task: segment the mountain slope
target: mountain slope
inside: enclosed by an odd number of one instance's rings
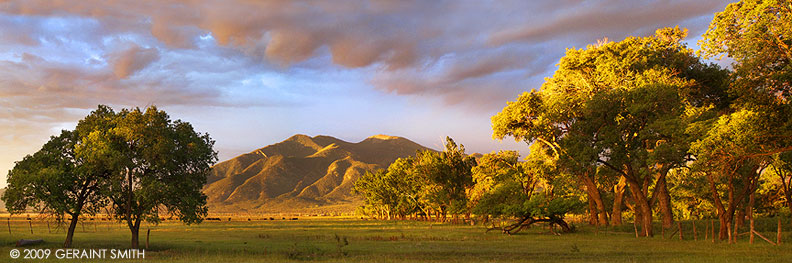
[[[398,158],[414,155],[417,151],[429,149],[405,138],[381,135],[372,136],[358,143],[351,143],[328,136],[309,136],[298,134],[283,141],[214,165],[203,192],[208,196],[208,204],[211,212],[276,212],[321,211],[347,212],[352,210],[362,201],[351,192],[355,181],[366,172],[381,168],[385,168]]]

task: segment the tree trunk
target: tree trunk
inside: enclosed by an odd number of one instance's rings
[[[596,206],[591,196],[587,191],[589,216],[588,217],[589,225],[597,225],[598,218],[597,215],[597,211]]]
[[[730,237],[729,236],[730,233],[729,233],[731,221],[729,217],[724,213],[723,214],[719,214],[719,220],[720,224],[719,231],[719,239],[721,240],[725,240]]]
[[[131,248],[135,249],[139,248],[139,228],[130,228],[132,236],[131,239]]]
[[[592,178],[586,175],[581,175],[580,177],[583,181],[586,187],[587,192],[589,197],[593,200],[596,207],[596,211],[591,212],[597,215],[597,222],[599,225],[608,226],[608,218],[606,210],[600,193],[598,188],[597,188],[596,184]]]
[[[626,183],[626,179],[622,176],[621,176],[618,184],[614,188],[614,199],[612,212],[611,217],[611,221],[612,225],[622,225],[622,208]]]
[[[749,208],[745,207],[744,209],[740,209],[743,207],[738,207],[736,213],[736,225],[740,227],[742,227],[745,225],[746,211]]]
[[[786,181],[787,179],[783,176],[781,176],[782,188],[784,195],[786,198],[786,203],[791,215],[792,215],[792,185],[792,181],[791,179],[789,183],[785,183],[788,181]]]
[[[792,215],[792,198],[788,197],[787,198],[787,204],[788,208],[790,211],[790,215]]]
[[[749,201],[747,205],[746,206],[745,212],[745,216],[749,222],[752,222],[753,220],[753,208],[755,204],[755,191],[752,191],[749,195]]]
[[[663,228],[671,228],[674,222],[670,199],[670,195],[667,186],[666,177],[667,171],[659,174],[658,179],[655,190],[657,193],[658,202],[662,217],[662,222]]]
[[[130,230],[132,235],[131,240],[131,248],[134,249],[138,249],[139,247],[139,231],[141,223],[141,219],[138,217],[133,225],[130,225]]]
[[[75,229],[78,222],[79,214],[72,216],[69,227],[67,233],[66,239],[64,243],[64,248],[71,248]]]
[[[724,240],[729,236],[728,226],[731,222],[731,217],[722,202],[720,195],[717,191],[716,184],[712,174],[707,174],[707,178],[710,184],[710,189],[713,199],[713,203],[716,209],[720,224],[719,231],[719,240]]]
[[[641,186],[634,180],[627,179],[629,188],[632,196],[633,196],[633,200],[636,204],[636,208],[640,211],[640,216],[642,227],[642,231],[641,236],[653,237],[652,220],[652,211],[646,196],[641,189]]]

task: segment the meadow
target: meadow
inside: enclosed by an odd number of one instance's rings
[[[45,239],[45,243],[24,248],[48,248],[52,250],[60,248],[65,236],[63,230],[34,219],[31,224],[23,218],[14,218],[13,222],[2,218],[0,230],[0,262],[227,262],[304,262],[308,261],[331,262],[789,262],[792,258],[792,233],[784,232],[782,246],[775,246],[757,238],[754,244],[749,244],[747,235],[741,236],[736,244],[703,240],[705,221],[698,221],[697,240],[693,240],[691,221],[682,221],[684,240],[679,240],[678,234],[666,233],[666,237],[636,238],[632,225],[610,228],[596,228],[576,223],[578,232],[558,235],[552,234],[548,228],[536,226],[514,235],[505,235],[495,231],[486,232],[483,226],[457,225],[415,221],[383,221],[344,217],[300,217],[298,221],[279,218],[272,220],[234,218],[230,221],[206,221],[198,225],[185,226],[177,222],[167,221],[155,226],[142,226],[141,231],[141,247],[146,245],[146,230],[151,229],[149,248],[145,252],[145,259],[129,260],[59,260],[52,257],[47,260],[10,259],[9,253],[18,239]],[[129,245],[129,232],[124,225],[107,221],[87,220],[78,225],[74,243],[77,249],[126,249]],[[775,242],[775,219],[757,220],[757,229]],[[11,235],[7,230],[7,224],[11,225]]]

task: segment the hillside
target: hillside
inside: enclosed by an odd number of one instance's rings
[[[350,212],[362,201],[351,192],[356,180],[367,171],[384,168],[398,158],[413,155],[419,150],[429,149],[404,138],[381,135],[372,136],[358,143],[351,143],[329,136],[319,136],[311,137],[298,134],[278,143],[239,156],[215,165],[203,191],[207,195],[210,212],[257,212],[261,213],[284,212]]]

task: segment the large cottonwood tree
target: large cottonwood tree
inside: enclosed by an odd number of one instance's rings
[[[591,176],[598,166],[610,168],[626,181],[646,236],[652,236],[652,201],[656,198],[660,204],[664,225],[669,226],[672,219],[670,201],[664,179],[668,170],[685,162],[687,150],[686,125],[700,117],[702,111],[690,111],[689,108],[714,108],[727,100],[722,89],[724,72],[716,66],[704,64],[681,42],[687,32],[674,28],[659,29],[654,37],[630,37],[622,41],[589,46],[585,49],[570,49],[558,64],[559,68],[551,78],[547,79],[540,90],[523,93],[516,102],[509,102],[503,111],[492,118],[494,137],[500,139],[509,136],[531,143],[535,142],[544,143],[559,155],[560,162],[571,168],[586,186],[590,198],[596,198],[596,189]],[[599,213],[607,213],[601,207]]]
[[[217,154],[213,149],[214,141],[206,134],[197,133],[189,123],[180,120],[172,121],[166,113],[153,106],[144,111],[140,109],[125,109],[117,113],[113,120],[113,125],[105,135],[92,137],[87,145],[99,147],[107,144],[117,159],[106,195],[111,201],[111,211],[117,219],[127,224],[132,234],[131,246],[137,249],[140,225],[143,221],[158,223],[163,213],[174,215],[187,224],[198,223],[207,215],[206,197],[201,191],[211,167],[217,161]]]
[[[64,220],[65,215],[70,216],[64,247],[71,247],[75,229],[81,216],[85,214],[92,215],[106,204],[103,194],[111,174],[110,164],[112,160],[107,147],[93,147],[89,149],[85,147],[86,142],[92,137],[107,131],[107,127],[114,115],[113,110],[105,106],[101,106],[80,121],[74,131],[63,130],[60,135],[54,136],[37,152],[18,161],[8,175],[8,187],[2,198],[9,212],[14,213],[24,212],[27,208],[32,207],[38,212],[52,215],[58,221]]]
[[[792,151],[792,104],[790,100],[792,93],[792,6],[788,1],[770,0],[766,1],[746,0],[728,5],[723,12],[717,13],[701,43],[703,55],[707,57],[730,57],[733,61],[732,66],[734,70],[730,76],[730,93],[735,96],[735,103],[714,122],[703,128],[707,134],[696,142],[693,149],[698,158],[697,164],[708,176],[714,201],[721,221],[721,240],[729,235],[724,228],[733,222],[734,210],[741,206],[747,206],[749,217],[752,209],[752,201],[759,173],[773,163],[772,156]],[[729,196],[724,201],[719,195]]]

